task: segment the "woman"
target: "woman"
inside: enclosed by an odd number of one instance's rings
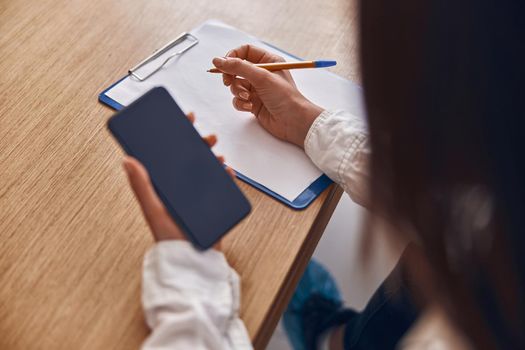
[[[370,135],[359,119],[342,111],[325,111],[302,96],[287,72],[271,73],[253,66],[250,62],[274,62],[282,59],[254,47],[246,46],[231,51],[226,58],[216,58],[213,62],[224,73],[224,83],[231,88],[235,108],[252,113],[263,127],[274,136],[302,147],[316,165],[349,193],[353,199],[388,219],[396,229],[392,234],[408,235],[415,243],[406,251],[398,269],[404,292],[384,305],[392,305],[390,316],[379,323],[385,324],[407,313],[404,305],[416,309],[404,321],[407,327],[417,315],[417,322],[397,345],[404,348],[420,348],[435,345],[441,348],[525,348],[525,236],[521,234],[524,226],[525,194],[523,93],[524,29],[521,20],[523,9],[521,2],[508,3],[427,1],[383,2],[368,0],[361,3],[361,61]],[[198,253],[185,241],[153,190],[144,168],[133,159],[126,159],[124,164],[137,197],[158,244],[146,255],[144,267],[143,300],[147,322],[153,330],[143,348],[187,348],[196,349],[251,348],[249,339],[239,316],[239,279],[218,250]],[[368,340],[374,335],[360,317],[329,306],[323,327],[314,326],[313,342],[326,339],[337,348],[367,348],[352,332],[357,326]],[[405,329],[400,329],[387,337],[396,340]],[[396,300],[401,300],[403,307],[395,308]],[[376,331],[375,338],[380,339],[384,334]],[[369,348],[382,346],[375,342]]]

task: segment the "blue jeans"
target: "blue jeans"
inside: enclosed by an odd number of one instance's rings
[[[355,312],[347,318],[344,324],[344,349],[394,349],[403,336],[417,318],[419,312],[417,307],[414,302],[410,291],[401,275],[399,263],[397,266],[374,294],[363,311],[358,313]]]
[[[343,308],[341,299],[335,282],[328,272],[318,263],[312,260],[303,276],[283,318],[286,332],[294,350],[313,350],[317,348],[320,335],[331,329],[344,327],[344,334],[343,343],[345,349],[394,349],[402,337],[411,326],[418,316],[418,308],[414,302],[406,281],[403,276],[401,263],[394,269],[374,294],[363,311],[359,312]]]

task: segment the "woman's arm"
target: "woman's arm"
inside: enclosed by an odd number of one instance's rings
[[[127,157],[124,162],[129,181],[157,243],[147,254],[144,261],[142,300],[147,323],[152,331],[143,345],[143,349],[251,349],[250,339],[238,314],[240,296],[238,276],[229,266],[221,252],[214,250],[203,252],[197,251],[184,239],[184,235],[170,216],[155,191],[146,170],[137,160]],[[213,137],[204,139],[211,145],[217,140]]]
[[[143,349],[252,349],[251,343],[243,323],[239,317],[239,278],[235,271],[229,267],[222,253],[214,250],[200,252],[194,249],[188,242],[179,240],[170,240],[157,243],[145,256],[142,289],[142,300],[146,321],[152,332],[143,344]]]
[[[367,206],[368,200],[369,159],[370,151],[367,128],[365,123],[361,118],[344,111],[323,111],[315,120],[309,130],[304,142],[304,150],[314,163],[320,169],[335,182],[341,185],[354,201],[360,205]]]
[[[215,58],[213,62],[223,73],[223,84],[229,87],[233,95],[232,104],[238,110],[252,113],[262,127],[275,137],[303,148],[315,164],[333,180],[343,186],[344,190],[359,204],[366,205],[368,194],[368,159],[370,154],[367,129],[362,119],[347,112],[340,111],[328,112],[311,102],[298,90],[292,77],[288,71],[270,72],[254,65],[253,63],[282,62],[283,58],[253,45],[244,45],[229,52],[225,58]]]

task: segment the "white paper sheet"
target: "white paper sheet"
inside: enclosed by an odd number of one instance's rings
[[[218,143],[214,150],[217,154],[224,155],[229,166],[287,199],[292,201],[322,174],[300,148],[276,139],[259,126],[256,120],[249,113],[236,111],[231,104],[232,96],[228,88],[223,85],[221,75],[206,72],[212,65],[211,61],[213,57],[225,55],[230,49],[249,43],[263,47],[284,57],[289,61],[295,61],[295,59],[265,44],[256,38],[216,21],[208,21],[190,33],[200,39],[198,44],[178,58],[171,61],[162,69],[142,83],[128,77],[107,92],[108,96],[122,105],[126,106],[155,86],[162,86],[166,88],[185,112],[194,111],[197,119],[196,128],[203,136],[214,132],[218,137]],[[345,109],[359,116],[363,116],[361,89],[349,81],[322,69],[294,70],[292,74],[300,91],[307,97],[325,109]],[[179,48],[175,48],[144,67],[143,74]]]

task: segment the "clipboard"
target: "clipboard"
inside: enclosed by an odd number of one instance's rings
[[[107,94],[107,93],[126,78],[131,77],[140,81],[145,81],[157,72],[172,60],[175,60],[179,56],[183,55],[195,46],[199,44],[199,38],[191,33],[183,33],[174,39],[128,71],[128,74],[114,83],[99,94],[99,101],[118,111],[125,107]],[[328,187],[334,182],[324,174],[322,174],[308,186],[294,199],[290,200],[260,183],[243,174],[235,169],[234,170],[237,177],[244,182],[252,186],[282,203],[296,210],[304,209],[310,204]],[[159,60],[152,71],[144,73],[139,72],[144,65],[155,60]],[[302,59],[270,44],[263,42],[263,43],[284,54],[298,60]],[[176,52],[167,58],[161,58],[162,54],[176,47]],[[177,46],[180,45],[180,50]]]

